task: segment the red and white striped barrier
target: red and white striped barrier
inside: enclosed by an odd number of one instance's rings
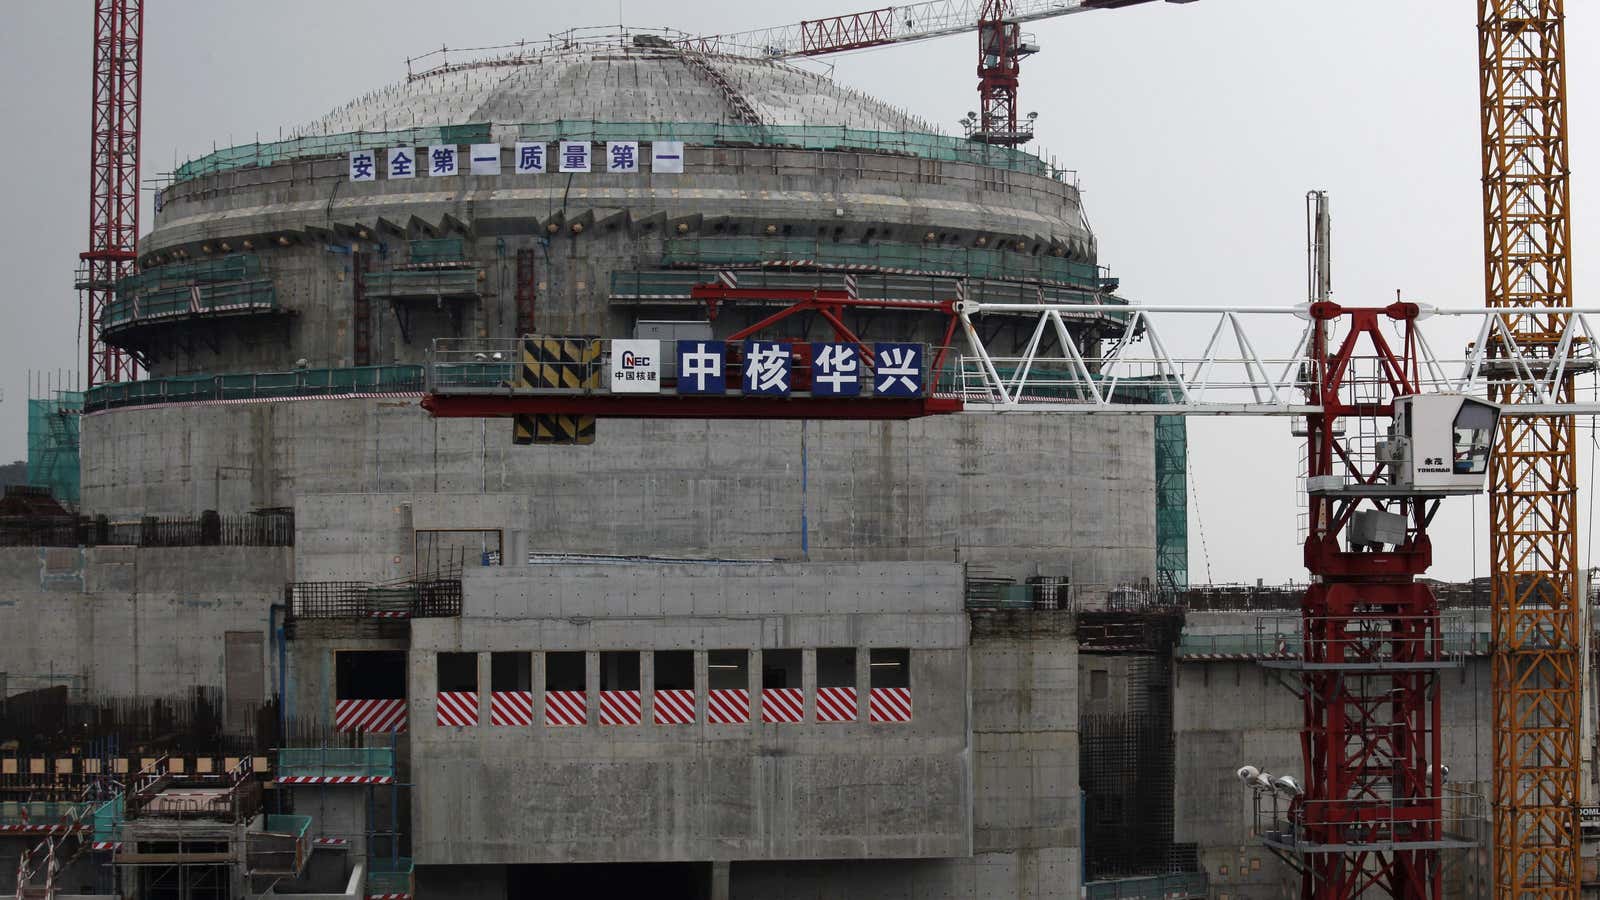
[[[390,776],[281,776],[274,779],[277,784],[295,785],[385,785],[394,783],[394,778]]]
[[[550,726],[581,726],[587,723],[586,693],[582,691],[545,691],[545,725]]]
[[[493,691],[491,695],[491,726],[524,727],[533,725],[534,715],[534,696],[532,691]]]
[[[670,689],[655,691],[653,695],[653,718],[656,725],[673,725],[692,724],[695,719],[695,694],[694,690]]]
[[[408,707],[405,698],[395,699],[337,699],[335,706],[335,725],[338,732],[354,732],[359,731],[372,733],[405,732],[408,726]]]
[[[912,717],[912,701],[910,688],[871,688],[869,695],[869,713],[871,722],[910,722]]]
[[[0,834],[51,834],[69,831],[79,831],[91,829],[92,825],[82,823],[75,825],[60,823],[52,824],[0,825]]]
[[[761,718],[764,723],[801,723],[804,718],[804,693],[802,689],[777,688],[764,688],[761,693]]]
[[[440,726],[469,727],[478,725],[478,698],[476,692],[437,692],[436,724]]]
[[[410,900],[411,895],[406,893],[387,893],[385,894],[371,894],[365,895],[365,900]]]
[[[331,837],[318,837],[313,840],[313,845],[317,846],[339,848],[347,847],[350,843],[349,839],[345,838]]]
[[[749,691],[744,689],[713,689],[708,692],[707,721],[716,724],[742,724],[750,721],[750,700]]]
[[[397,619],[410,618],[410,614],[408,611],[386,610],[373,610],[368,613],[368,618],[387,619]]]
[[[639,725],[642,719],[642,712],[640,691],[634,690],[622,690],[610,691],[602,690],[600,694],[600,724],[605,725]]]
[[[91,842],[91,851],[104,851],[115,852],[121,849],[122,842],[106,841]]]
[[[830,723],[853,722],[858,719],[858,695],[855,687],[832,687],[817,689],[816,716],[818,722]]]

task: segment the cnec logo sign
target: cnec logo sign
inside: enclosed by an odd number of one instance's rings
[[[659,393],[661,389],[660,359],[660,342],[656,340],[616,339],[611,342],[610,388],[613,393]]]

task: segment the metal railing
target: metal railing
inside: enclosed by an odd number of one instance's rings
[[[344,748],[321,747],[317,748],[279,748],[276,771],[278,777],[321,777],[344,776],[393,777],[395,773],[395,751],[392,747]]]
[[[1255,803],[1256,830],[1269,845],[1298,853],[1339,852],[1337,848],[1357,846],[1440,848],[1473,846],[1488,815],[1489,807],[1480,793],[1447,787],[1439,796],[1308,801],[1298,798],[1290,800],[1275,793],[1257,793]]]
[[[183,317],[226,313],[234,314],[246,311],[275,312],[279,310],[274,283],[266,279],[247,281],[196,285],[172,288],[115,300],[106,306],[105,325],[117,328]]]
[[[136,789],[129,792],[125,801],[124,816],[128,821],[148,816],[164,818],[201,818],[237,822],[249,821],[262,809],[262,785],[252,777],[234,781],[229,775],[201,776],[179,776],[164,772],[159,772],[143,780]],[[226,788],[218,793],[196,796],[167,796],[167,791],[177,788],[181,790],[180,786],[201,789]]]
[[[423,367],[411,365],[380,366],[292,370],[284,372],[194,376],[182,376],[98,385],[85,392],[84,412],[133,406],[188,402],[401,393],[420,393],[423,387]]]
[[[209,511],[197,517],[169,517],[147,516],[138,519],[114,521],[105,516],[53,517],[30,518],[0,517],[0,546],[71,547],[115,546],[160,547],[227,546],[256,547],[285,547],[294,545],[295,529],[292,511],[286,509],[258,514],[224,515]]]
[[[79,821],[99,804],[91,803],[75,803],[60,801],[0,801],[0,825],[11,826],[29,826],[40,827],[60,825]]]
[[[369,856],[366,883],[368,896],[379,895],[411,895],[413,891],[413,860],[409,857],[385,857]]]
[[[1313,641],[1317,660],[1342,660],[1357,664],[1429,659],[1487,655],[1492,635],[1469,616],[1441,614],[1436,632],[1412,633],[1409,627],[1425,625],[1427,617],[1395,617],[1365,620],[1371,625],[1369,630],[1333,634]],[[1174,653],[1180,658],[1234,657],[1242,658],[1305,659],[1304,621],[1297,615],[1260,617],[1252,629],[1206,633],[1184,632]],[[1312,619],[1314,630],[1319,622],[1348,621],[1352,620]]]
[[[246,841],[246,864],[251,875],[296,876],[302,871],[310,850],[308,832],[312,821],[310,816],[276,814],[268,814],[263,817],[263,831],[248,833]]]
[[[515,125],[521,140],[678,141],[697,146],[761,146],[834,151],[875,152],[953,162],[964,162],[1049,177],[1050,167],[1040,158],[1020,150],[974,143],[959,137],[911,132],[856,129],[837,126],[761,126],[718,123],[600,122],[589,120],[560,120]],[[173,174],[173,183],[240,168],[265,166],[293,159],[339,156],[355,150],[402,146],[479,143],[490,139],[490,123],[382,131],[357,131],[224,148],[180,165]]]
[[[430,268],[426,269],[399,269],[369,272],[365,276],[365,292],[372,298],[473,298],[479,296],[481,269],[456,269]]]

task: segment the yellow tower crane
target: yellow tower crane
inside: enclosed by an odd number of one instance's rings
[[[1576,520],[1577,500],[1575,425],[1570,415],[1504,417],[1491,475],[1491,521],[1494,747],[1493,789],[1495,897],[1503,898],[1575,898],[1579,895],[1578,824],[1582,668]],[[1563,0],[1479,0],[1479,27],[1486,288],[1489,307],[1572,307]],[[1560,340],[1566,315],[1532,314],[1513,318],[1516,340],[1549,364],[1571,353]],[[1525,401],[1522,389],[1509,382],[1495,399],[1506,406]],[[1570,369],[1559,389],[1565,402],[1572,401],[1574,384]]]

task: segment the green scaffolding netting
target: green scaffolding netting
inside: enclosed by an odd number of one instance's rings
[[[1155,426],[1156,536],[1158,586],[1163,589],[1184,590],[1188,585],[1187,454],[1186,419],[1182,416],[1157,416]]]
[[[56,500],[67,506],[77,506],[80,495],[79,441],[79,417],[82,411],[84,395],[80,392],[58,391],[54,399],[32,399],[28,401],[28,480],[31,485],[48,487]]]
[[[839,126],[759,126],[715,123],[603,122],[584,120],[559,120],[503,126],[528,141],[585,140],[593,142],[616,141],[679,141],[698,146],[742,146],[891,153],[940,161],[969,163],[1044,176],[1051,174],[1049,166],[1040,158],[1021,150],[978,143],[959,137],[921,133],[856,129]],[[438,144],[464,144],[490,141],[491,123],[476,123],[452,126],[436,126],[384,131],[361,131],[228,147],[186,162],[173,173],[174,182],[245,167],[269,165],[291,159],[341,155],[357,150]]]

